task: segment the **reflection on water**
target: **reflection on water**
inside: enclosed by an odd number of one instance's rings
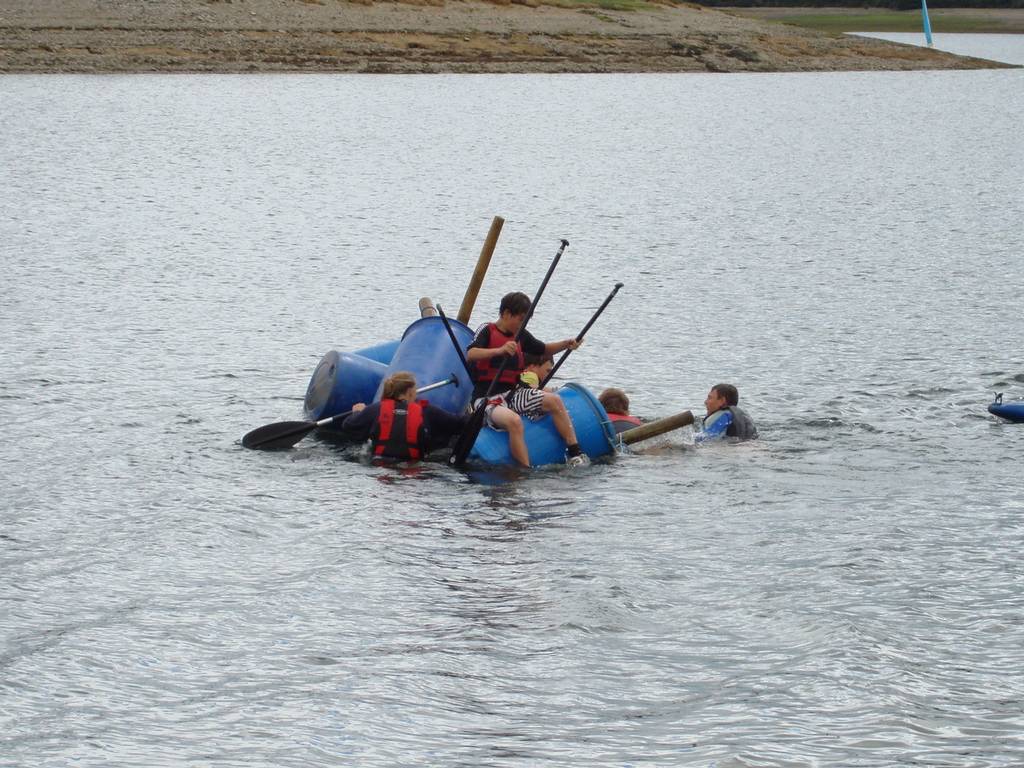
[[[730,765],[1012,765],[1022,763],[1022,487],[1016,467],[1024,432],[984,413],[995,388],[1017,397],[1024,378],[1016,274],[1024,244],[1021,72],[1012,71],[704,76],[143,77],[0,77],[0,260],[0,409],[5,427],[0,538],[0,659],[4,757],[11,765]],[[400,336],[424,294],[449,307],[460,299],[493,214],[508,219],[473,317],[490,319],[505,291],[536,286],[562,236],[571,241],[530,327],[541,339],[565,338],[591,316],[615,280],[626,285],[560,373],[595,390],[621,385],[644,417],[695,409],[713,382],[734,381],[763,438],[755,444],[692,447],[687,431],[579,471],[374,467],[361,450],[310,437],[288,452],[244,451],[236,441],[256,425],[298,418],[308,377],[327,349],[353,350]]]

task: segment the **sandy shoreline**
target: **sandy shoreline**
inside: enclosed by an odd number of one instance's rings
[[[455,72],[769,72],[988,68],[1002,65],[884,41],[833,35],[687,5],[656,5],[639,12],[450,0],[434,6],[392,2],[367,4],[328,0],[5,0],[0,7],[0,73],[59,72],[108,73],[131,72],[353,72],[406,73]]]

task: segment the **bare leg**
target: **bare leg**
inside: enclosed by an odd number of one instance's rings
[[[521,417],[507,407],[499,405],[495,407],[491,413],[490,418],[494,425],[508,433],[510,450],[513,458],[522,466],[530,467],[529,453],[524,438],[524,429]]]
[[[578,443],[571,419],[560,396],[556,393],[545,392],[543,397],[542,406],[543,411],[551,415],[558,433],[569,446]]]

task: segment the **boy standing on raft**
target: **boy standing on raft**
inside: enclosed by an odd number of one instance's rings
[[[529,297],[519,291],[505,295],[500,302],[498,321],[481,326],[465,354],[474,374],[474,401],[487,395],[489,389],[492,396],[501,395],[513,387],[526,367],[526,354],[542,357],[550,357],[557,353],[568,349],[575,350],[581,344],[574,338],[548,343],[542,342],[524,329],[518,343],[514,340],[525,320],[531,305]],[[508,432],[512,457],[523,466],[530,467],[529,455],[523,435],[523,427],[520,415],[506,406],[502,399],[488,405],[487,417],[491,427]],[[580,454],[575,439],[569,447],[570,457]],[[507,356],[512,358],[498,377],[498,372]],[[497,380],[492,390],[491,385]]]

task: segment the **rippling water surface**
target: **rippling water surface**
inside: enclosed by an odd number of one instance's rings
[[[964,56],[969,56],[1022,66],[1024,66],[1024,34],[941,33],[933,35],[933,45],[936,49]],[[924,46],[926,42],[923,33],[855,33],[861,36],[877,38],[913,45]]]
[[[999,423],[984,411],[995,390],[1024,396],[1019,274],[1024,241],[1024,78],[1013,71],[701,76],[259,76],[7,77],[0,79],[0,409],[5,439],[0,442],[0,764],[13,766],[366,765],[1014,766],[1024,762],[1024,575],[1024,497],[1020,469],[1024,427]],[[493,214],[508,219],[473,319],[488,320],[506,290],[535,290],[562,236],[572,241],[532,323],[540,338],[575,334],[617,280],[625,287],[561,372],[596,389],[621,384],[643,416],[698,410],[711,383],[734,380],[763,437],[755,444],[692,449],[688,433],[581,471],[464,474],[433,464],[409,473],[370,467],[313,438],[287,453],[244,452],[236,441],[253,426],[299,416],[306,383],[320,355],[398,337],[426,294],[455,312]]]

